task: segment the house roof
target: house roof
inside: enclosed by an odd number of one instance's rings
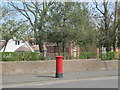
[[[5,40],[1,40],[0,43],[0,51],[2,49],[5,43]]]
[[[31,46],[34,51],[38,51],[39,50],[39,46],[37,45],[33,45],[35,46]]]
[[[46,46],[57,46],[56,43],[46,43]]]
[[[1,40],[0,43],[0,45],[3,45],[5,42],[5,40]]]
[[[16,52],[25,52],[32,51],[30,49],[24,46],[23,46],[19,47],[19,48],[14,51]]]

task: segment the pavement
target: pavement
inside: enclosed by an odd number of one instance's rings
[[[2,76],[2,84],[1,82],[2,87],[5,87],[13,85],[28,84],[37,83],[41,84],[39,83],[43,84],[42,83],[60,81],[70,80],[87,79],[92,78],[96,78],[101,77],[99,78],[106,77],[118,76],[118,70],[106,70],[104,71],[89,71],[73,72],[65,72],[63,78],[55,78],[55,73],[51,73],[43,74],[44,73],[40,74],[28,75],[6,75]]]
[[[57,82],[52,82],[40,84],[39,83],[35,84],[37,83],[33,83],[30,85],[23,85],[25,84],[20,85],[16,85],[8,87],[9,88],[118,88],[118,78],[115,76],[111,76],[113,77],[96,78],[86,79],[80,80],[82,79],[78,80],[65,80]]]

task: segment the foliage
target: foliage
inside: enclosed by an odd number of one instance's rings
[[[94,57],[95,53],[93,52],[81,52],[80,55],[80,57],[78,58],[83,59],[89,59]]]
[[[101,53],[99,57],[101,60],[111,60],[118,59],[117,54],[117,52],[109,52],[105,53]]]
[[[113,47],[114,52],[116,46],[120,46],[120,37],[118,27],[118,16],[117,9],[118,3],[110,2],[109,1],[105,2],[99,3],[95,0],[94,5],[92,4],[94,8],[95,9],[90,11],[90,10],[89,6],[87,2],[53,2],[36,2],[38,1],[32,2],[21,2],[19,3],[21,6],[13,2],[9,2],[10,7],[18,12],[23,16],[25,17],[26,21],[28,21],[32,28],[32,32],[34,33],[34,38],[36,38],[36,41],[39,46],[40,50],[40,52],[44,52],[43,42],[45,41],[49,42],[56,43],[58,47],[63,49],[63,53],[65,53],[65,46],[69,46],[70,42],[73,41],[75,45],[78,45],[83,46],[87,53],[87,47],[90,45],[96,45],[96,41],[99,48],[104,47],[106,47],[106,51],[111,51],[111,47]],[[3,24],[3,31],[2,35],[6,40],[11,38],[15,36],[16,38],[21,37],[20,33],[27,30],[27,26],[25,26],[25,23],[21,22],[17,22],[12,19],[7,21]],[[3,10],[3,17],[8,15],[10,10],[9,10],[5,7]],[[86,57],[84,54],[82,58],[88,58],[86,53]],[[110,4],[114,6],[111,8]],[[94,15],[91,15],[91,11],[92,13]],[[58,46],[62,45],[61,46],[61,47]]]
[[[8,20],[7,22],[2,24],[2,28],[0,28],[0,30],[2,34],[4,40],[8,40],[14,37],[16,37],[18,39],[23,39],[22,35],[23,37],[23,33],[24,35],[25,33],[29,28],[29,26],[25,23],[22,21]]]
[[[106,51],[108,52],[112,50],[112,48],[114,52],[116,49],[116,48],[118,41],[117,39],[119,35],[118,34],[118,25],[119,27],[118,22],[118,0],[115,0],[115,2],[105,1],[107,0],[101,0],[104,2],[98,2],[95,0],[93,0],[93,2],[95,6],[91,13],[94,15],[92,15],[93,17],[94,23],[97,28],[98,32],[98,38],[97,42],[98,41],[97,43],[100,48],[105,47],[106,47]]]
[[[29,29],[29,26],[25,23],[22,21],[8,20],[7,21],[3,23],[1,29],[0,27],[0,31],[2,35],[2,39],[4,39],[6,41],[3,47],[4,47],[3,53],[5,51],[6,47],[7,44],[10,39],[18,39],[25,40],[24,35],[25,37],[26,31],[30,30]]]
[[[81,46],[87,47],[87,45],[92,43],[92,44],[96,42],[96,38],[97,34],[92,25],[94,23],[91,20],[87,6],[87,3],[75,2],[70,2],[64,3],[56,2],[58,3],[54,3],[50,9],[49,14],[47,17],[48,21],[47,22],[47,40],[48,42],[57,43],[57,45],[61,45],[63,48],[63,50],[65,46],[69,46],[70,42],[72,41],[76,44]],[[63,52],[64,54],[64,51]]]
[[[47,31],[47,38],[48,36],[47,40],[50,42],[57,43],[67,43],[71,40],[70,38],[71,36],[69,35],[73,34],[71,31],[69,21],[68,23],[69,18],[70,18],[68,14],[69,14],[69,11],[72,6],[71,7],[71,2],[67,3],[63,3],[57,2],[59,3],[54,3],[50,9],[49,13],[50,11],[50,13],[47,17],[48,21],[47,24],[48,22]]]
[[[16,12],[11,10],[11,8],[8,4],[8,3],[1,2],[0,9],[2,13],[0,19],[1,21],[2,19],[5,23],[7,20],[12,20],[16,18],[17,14]]]
[[[45,1],[41,2],[36,1],[34,2],[30,1],[32,2],[21,2],[19,5],[14,2],[9,2],[9,4],[14,10],[15,11],[19,12],[21,15],[25,17],[26,21],[28,21],[28,22],[32,28],[33,33],[34,31],[34,36],[36,39],[37,45],[38,43],[40,50],[39,48],[40,52],[44,52],[44,50],[43,43],[46,37],[45,28],[45,24],[46,16],[48,13],[49,8],[53,3],[52,1],[46,2]],[[18,6],[20,5],[23,7]]]
[[[71,59],[70,55],[66,53],[60,53],[60,56],[64,56],[64,59]]]
[[[2,61],[33,61],[40,60],[44,60],[44,58],[42,54],[43,53],[31,52],[1,52],[2,56]]]

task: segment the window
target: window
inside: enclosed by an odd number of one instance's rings
[[[20,41],[18,41],[18,46],[20,43]]]
[[[20,45],[20,41],[18,40],[16,40],[15,43],[15,45]]]

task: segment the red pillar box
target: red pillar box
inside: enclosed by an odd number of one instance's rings
[[[63,76],[63,58],[65,57],[61,56],[56,56],[56,78],[62,78]]]

